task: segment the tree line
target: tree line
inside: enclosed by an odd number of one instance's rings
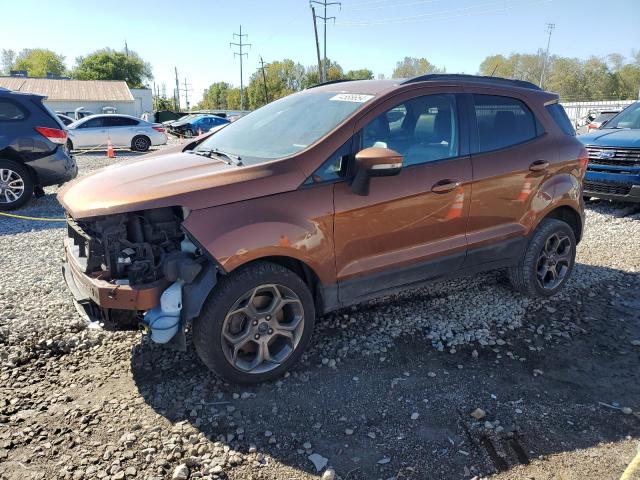
[[[50,50],[41,48],[25,49],[17,53],[12,50],[4,49],[0,52],[0,62],[3,74],[7,75],[13,70],[21,70],[26,71],[30,77],[45,77],[49,74],[62,77],[68,76],[75,79],[86,80],[125,80],[130,88],[140,88],[153,78],[151,65],[144,61],[135,51],[118,51],[108,48],[101,49],[84,56],[76,58],[75,65],[71,70],[67,70],[64,56]]]
[[[565,57],[553,55],[547,58],[544,51],[540,50],[534,54],[518,53],[490,55],[485,58],[479,66],[478,74],[530,81],[535,84],[541,84],[544,89],[559,93],[562,101],[619,100],[638,99],[640,94],[640,51],[633,51],[629,59],[616,52],[601,58],[594,56],[584,59]],[[65,65],[65,57],[47,49],[23,49],[18,53],[4,48],[0,53],[0,66],[5,75],[11,70],[26,70],[31,77],[45,77],[47,73],[85,80],[124,80],[132,88],[141,87],[153,79],[151,66],[134,51],[118,51],[105,48],[77,58],[73,67],[68,71]],[[270,63],[252,73],[244,92],[244,108],[255,109],[269,102],[319,83],[320,77],[317,65],[305,66],[288,58]],[[205,91],[197,109],[221,109],[238,110],[241,104],[239,87],[226,82],[214,82]],[[434,65],[425,58],[405,57],[396,63],[391,78],[406,78],[431,73],[446,73],[445,69]],[[345,70],[337,61],[327,60],[327,80],[356,79],[374,79],[374,72],[367,68]],[[156,98],[157,108],[171,108],[172,99]]]

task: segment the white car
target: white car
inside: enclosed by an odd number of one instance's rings
[[[106,150],[109,139],[114,147],[125,147],[135,151],[146,152],[150,146],[163,145],[167,143],[167,137],[164,126],[158,123],[151,123],[132,116],[117,114],[99,114],[81,119],[67,126],[68,134],[67,146],[70,150],[104,146]]]

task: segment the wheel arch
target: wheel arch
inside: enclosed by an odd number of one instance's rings
[[[562,205],[554,208],[547,213],[543,218],[544,219],[549,218],[561,220],[568,224],[572,229],[576,239],[576,243],[579,243],[582,237],[583,225],[583,221],[581,216],[573,207],[566,205]]]
[[[301,278],[311,292],[317,312],[323,312],[326,302],[324,290],[318,275],[310,265],[302,260],[291,256],[283,255],[270,255],[254,258],[240,267],[244,267],[259,262],[270,262],[281,266],[290,270]]]

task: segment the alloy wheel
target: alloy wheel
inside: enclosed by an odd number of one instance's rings
[[[136,150],[141,151],[145,151],[148,147],[146,139],[142,138],[143,137],[139,137],[134,140],[134,145]]]
[[[14,203],[20,199],[24,193],[25,187],[24,181],[20,174],[8,168],[2,168],[0,171],[0,203],[6,204],[10,204]]]
[[[221,340],[225,358],[235,368],[244,372],[255,374],[271,371],[287,360],[295,350],[302,337],[304,326],[304,310],[300,299],[290,288],[277,284],[264,284],[248,291],[235,302],[226,315],[222,327]]]
[[[572,258],[572,242],[568,236],[557,233],[553,233],[547,239],[538,257],[536,268],[536,278],[540,286],[546,290],[552,290],[562,283],[570,269]]]

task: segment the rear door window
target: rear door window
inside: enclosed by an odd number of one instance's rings
[[[537,137],[542,130],[533,114],[523,102],[512,97],[475,94],[473,95],[478,134],[478,152],[485,152],[498,150],[529,141]]]
[[[5,122],[19,121],[25,119],[27,115],[25,111],[16,103],[7,99],[0,99],[0,121]]]

